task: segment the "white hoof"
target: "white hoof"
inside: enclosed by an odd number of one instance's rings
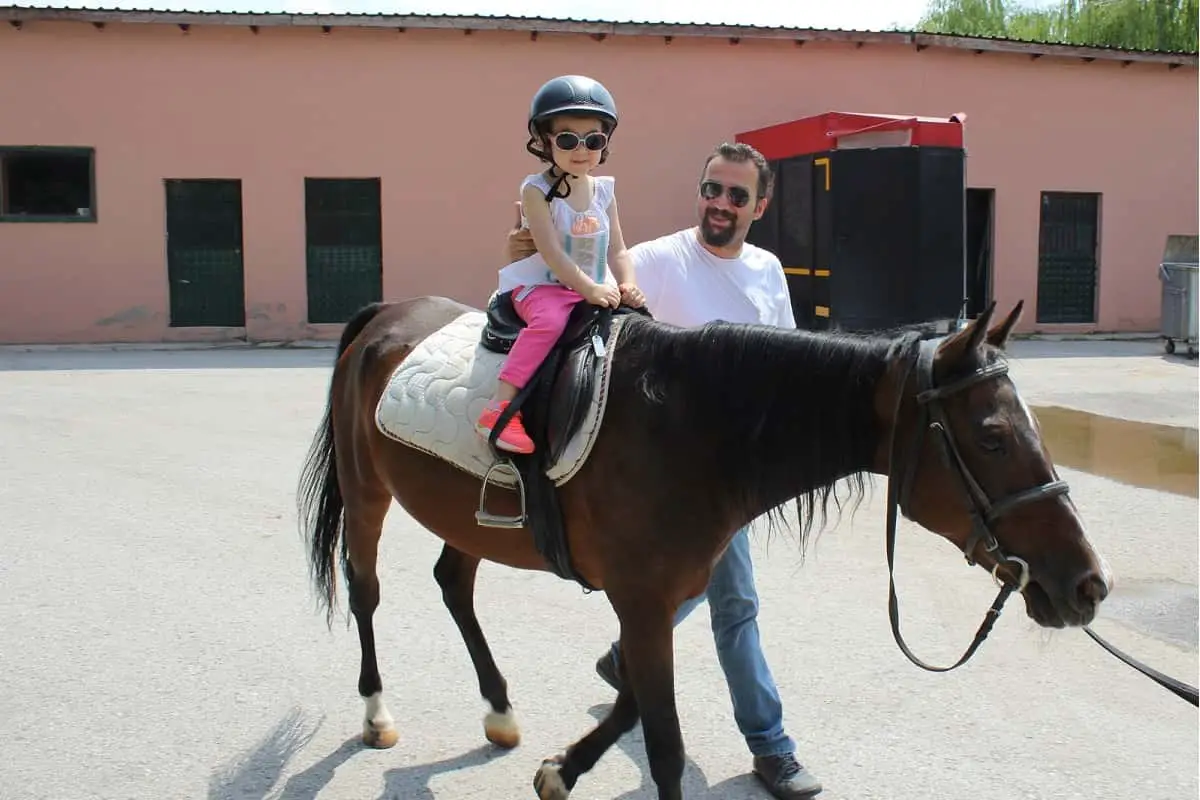
[[[520,743],[521,735],[520,728],[516,721],[511,708],[501,714],[491,709],[485,716],[483,724],[487,740],[498,746],[508,749],[514,748]]]
[[[362,739],[364,744],[369,747],[381,749],[386,749],[394,746],[398,740],[398,733],[394,725],[394,720],[384,704],[381,691],[364,699],[366,707]]]
[[[559,756],[552,759],[545,759],[534,777],[534,786],[540,800],[567,800],[570,793],[560,775],[561,764]]]
[[[369,722],[364,722],[362,740],[365,746],[377,749],[387,749],[393,747],[398,741],[398,732],[394,726],[379,727]]]

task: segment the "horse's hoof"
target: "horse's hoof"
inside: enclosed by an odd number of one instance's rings
[[[375,726],[368,722],[364,722],[362,740],[367,747],[379,749],[387,749],[392,747],[398,742],[398,731],[394,726],[382,727]]]
[[[484,722],[485,735],[488,741],[502,748],[511,749],[519,745],[521,737],[520,728],[516,721],[511,708],[502,713],[492,710],[485,715]]]
[[[540,800],[565,800],[569,797],[570,791],[566,786],[560,774],[562,759],[561,755],[545,759],[535,775],[534,786]]]

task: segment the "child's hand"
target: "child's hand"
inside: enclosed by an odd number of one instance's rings
[[[584,298],[590,303],[594,305],[616,308],[621,302],[621,295],[617,288],[607,283],[593,283],[583,294]]]
[[[643,307],[645,303],[645,299],[644,295],[637,285],[632,283],[624,283],[619,285],[619,289],[621,302],[627,306],[634,308],[639,308]]]

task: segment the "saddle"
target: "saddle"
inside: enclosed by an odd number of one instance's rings
[[[598,361],[605,357],[613,314],[638,313],[650,318],[649,311],[622,306],[615,309],[597,306],[582,300],[573,307],[563,332],[539,368],[501,415],[488,441],[496,460],[491,469],[505,468],[514,472],[521,497],[522,516],[516,517],[497,516],[484,511],[488,476],[483,479],[477,522],[490,527],[519,527],[528,523],[538,550],[558,577],[578,582],[588,591],[595,590],[573,569],[555,484],[545,474],[555,464],[584,420],[594,390]],[[495,353],[508,354],[525,324],[514,308],[511,292],[496,292],[487,305],[480,345]],[[497,449],[496,442],[499,432],[519,410],[527,432],[536,446],[533,454],[511,453]]]

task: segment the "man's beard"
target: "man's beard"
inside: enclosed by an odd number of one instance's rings
[[[736,216],[714,209],[710,209],[703,217],[700,226],[702,236],[706,244],[717,247],[727,246],[734,238],[736,234]],[[721,219],[729,221],[725,228],[714,228],[710,226],[710,219]]]

